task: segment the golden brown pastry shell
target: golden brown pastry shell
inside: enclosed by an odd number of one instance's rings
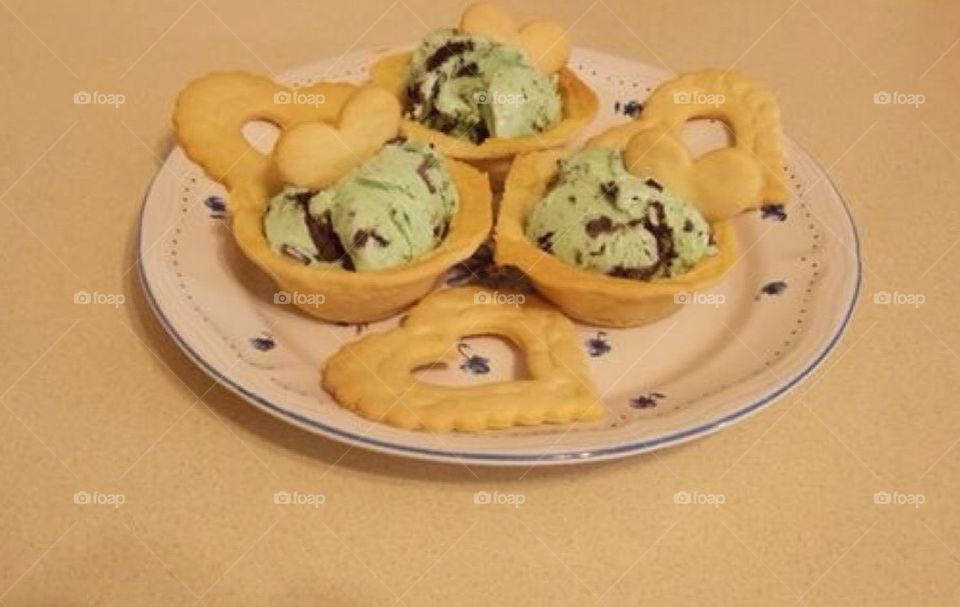
[[[404,120],[401,127],[402,134],[412,139],[433,144],[448,157],[469,162],[488,173],[494,186],[500,186],[505,179],[514,158],[520,154],[564,146],[580,133],[596,116],[599,104],[596,94],[568,68],[563,68],[558,73],[559,88],[563,107],[563,117],[560,123],[550,130],[528,136],[515,138],[490,138],[479,144],[451,136],[411,120]],[[406,103],[406,84],[408,67],[412,52],[384,56],[371,67],[371,81],[393,92],[402,102]]]
[[[642,325],[665,317],[678,309],[683,295],[704,289],[716,283],[736,260],[737,249],[732,227],[729,221],[712,223],[719,252],[697,264],[690,272],[678,277],[648,282],[608,276],[579,269],[538,248],[525,234],[526,218],[547,192],[558,169],[558,161],[570,154],[556,151],[544,151],[518,157],[508,176],[495,230],[496,249],[495,254],[497,265],[512,265],[527,274],[538,291],[572,318],[585,323],[603,326],[618,327]]]
[[[469,257],[488,236],[492,222],[491,193],[487,176],[465,163],[449,159],[444,160],[460,198],[446,238],[433,250],[406,265],[374,271],[352,272],[336,267],[310,268],[272,250],[263,233],[262,219],[268,200],[283,187],[271,155],[255,150],[242,134],[243,126],[253,120],[266,120],[285,130],[309,121],[335,122],[340,110],[357,87],[346,83],[320,83],[294,91],[267,78],[241,72],[214,73],[191,82],[179,95],[174,113],[175,133],[186,154],[203,168],[210,177],[228,187],[232,232],[242,252],[274,280],[280,289],[290,295],[290,300],[305,312],[323,320],[343,322],[367,322],[395,315],[428,293],[450,267]],[[318,105],[277,103],[278,95],[296,93],[320,96],[326,101]]]

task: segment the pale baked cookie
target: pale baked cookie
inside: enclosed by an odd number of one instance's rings
[[[317,189],[330,186],[348,171],[374,155],[385,143],[398,135],[401,117],[401,108],[396,98],[384,89],[370,86],[361,89],[352,95],[341,109],[336,126],[323,122],[304,123],[285,131],[278,140],[275,151],[278,169],[282,178],[291,185]]]
[[[412,309],[401,327],[345,344],[324,364],[323,385],[341,405],[370,419],[403,428],[433,431],[469,431],[599,419],[604,409],[590,378],[580,341],[570,320],[532,296],[520,306],[493,303],[497,300],[482,288],[460,288],[437,291]],[[473,387],[448,387],[423,383],[412,374],[416,368],[456,358],[459,338],[478,333],[505,337],[523,352],[531,379],[491,383]]]
[[[565,66],[570,57],[571,47],[566,28],[558,23],[546,21],[534,21],[520,28],[508,13],[496,4],[491,2],[478,2],[468,7],[461,16],[460,31],[469,34],[479,34],[498,41],[514,44],[524,49],[536,66],[546,73],[555,73]]]
[[[373,119],[363,125],[363,116],[351,118],[349,112],[371,107],[396,107],[390,99],[383,105],[384,93],[357,93],[359,87],[344,83],[323,83],[295,90],[261,76],[239,72],[209,74],[190,83],[178,96],[173,118],[176,136],[187,155],[204,169],[209,176],[228,187],[231,231],[244,254],[269,275],[298,308],[320,319],[342,322],[367,322],[397,314],[431,291],[445,271],[471,255],[488,236],[492,221],[491,194],[487,177],[469,165],[443,158],[444,168],[456,188],[459,204],[449,223],[449,230],[436,247],[404,265],[368,271],[352,271],[336,266],[318,269],[276,252],[264,235],[264,215],[268,201],[287,185],[279,173],[275,155],[258,152],[246,139],[241,130],[249,121],[266,120],[279,126],[284,140],[290,131],[306,125],[349,124],[368,141],[380,141],[392,131],[387,120]],[[325,152],[313,150],[316,142],[308,137],[304,152],[311,159],[303,173],[311,177],[327,169],[316,160]]]
[[[708,69],[682,75],[660,85],[645,102],[642,113],[636,121],[612,129],[592,139],[588,145],[592,147],[613,147],[624,150],[627,168],[636,175],[655,178],[682,198],[692,201],[710,221],[729,218],[745,210],[757,208],[766,203],[789,203],[789,191],[782,172],[783,156],[780,111],[771,91],[734,70]],[[698,118],[718,119],[729,127],[733,135],[732,146],[713,150],[695,159],[682,140],[683,128],[688,121]]]
[[[257,120],[269,121],[285,132],[301,124],[318,122],[335,123],[344,104],[357,90],[357,86],[346,83],[321,83],[298,89],[281,85],[266,77],[244,72],[216,72],[191,81],[179,94],[173,114],[174,131],[178,142],[189,158],[201,166],[211,178],[231,188],[246,182],[276,181],[274,158],[253,148],[241,131],[247,122]],[[240,201],[231,198],[229,204],[232,211]]]

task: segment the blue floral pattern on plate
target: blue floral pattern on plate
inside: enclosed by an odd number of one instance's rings
[[[610,351],[612,347],[606,339],[607,335],[606,331],[598,331],[596,335],[585,342],[589,356],[596,358],[602,356]]]
[[[460,343],[457,349],[463,359],[460,369],[467,373],[475,375],[484,375],[490,372],[489,358],[481,356],[477,354],[470,354],[470,347],[464,343]]]
[[[204,204],[210,212],[211,219],[220,219],[227,216],[227,211],[226,204],[223,198],[216,195],[212,195],[205,199]]]
[[[265,352],[272,350],[276,345],[275,341],[268,333],[264,333],[261,335],[250,339],[251,346],[258,351]]]
[[[770,221],[785,222],[788,216],[785,209],[785,205],[781,204],[764,204],[761,208],[761,219]]]
[[[760,300],[762,296],[779,296],[786,292],[788,285],[785,281],[778,280],[766,283],[755,298],[756,300]]]
[[[654,408],[658,405],[660,400],[666,398],[665,394],[658,392],[651,392],[651,393],[640,395],[634,398],[630,399],[630,406],[631,408],[643,410],[644,409]]]
[[[637,100],[630,100],[622,104],[620,101],[615,101],[614,108],[615,113],[621,113],[626,116],[633,118],[638,117],[642,111],[643,107],[642,103]]]

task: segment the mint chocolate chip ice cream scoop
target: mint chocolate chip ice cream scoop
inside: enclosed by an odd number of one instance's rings
[[[442,157],[426,144],[404,142],[385,145],[378,154],[344,176],[332,187],[317,192],[289,186],[269,201],[264,217],[264,234],[271,248],[308,266],[325,267],[337,265],[349,270],[361,271],[388,268],[408,263],[436,247],[443,239],[458,203],[456,188],[444,166]]]
[[[512,138],[525,136],[550,129],[562,119],[562,104],[557,85],[557,77],[539,72],[522,49],[476,35],[465,35],[448,29],[437,31],[427,36],[413,54],[410,64],[407,87],[409,101],[408,114],[413,120],[450,135],[480,144],[489,137]]]
[[[702,258],[716,254],[711,227],[695,207],[678,199],[654,180],[638,177],[626,170],[620,150],[596,148],[580,151],[562,163],[555,184],[533,210],[527,220],[525,235],[542,249],[567,263],[592,272],[642,280],[673,277],[687,272]]]

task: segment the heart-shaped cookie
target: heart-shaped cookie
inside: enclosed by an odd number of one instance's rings
[[[280,176],[288,183],[305,188],[320,189],[332,185],[347,172],[372,156],[388,141],[398,136],[402,110],[399,102],[395,96],[377,86],[367,86],[359,90],[347,100],[340,113],[336,126],[323,122],[303,123],[284,132],[278,140],[275,151],[277,165]]]
[[[516,45],[524,49],[532,62],[544,73],[555,73],[565,66],[570,57],[571,47],[567,31],[561,24],[545,21],[534,21],[520,29],[510,15],[495,3],[487,2],[479,2],[468,7],[462,15],[459,29],[462,33],[481,35],[503,43]]]
[[[342,405],[370,419],[403,428],[436,431],[468,431],[599,419],[604,409],[591,381],[579,339],[570,320],[531,295],[518,306],[516,298],[501,298],[480,288],[459,288],[440,291],[424,299],[409,314],[401,327],[345,344],[326,362],[323,372],[323,385]],[[478,334],[502,336],[518,347],[524,355],[531,378],[466,387],[450,387],[428,384],[417,379],[412,372],[422,366],[455,358],[461,337]]]
[[[251,121],[268,121],[285,132],[301,124],[332,121],[336,120],[345,101],[355,93],[357,86],[347,83],[319,83],[305,88],[293,88],[279,84],[267,77],[243,72],[218,72],[206,75],[191,82],[178,96],[173,117],[177,140],[191,160],[202,166],[210,177],[232,188],[251,182],[274,182],[276,172],[273,158],[253,147],[243,134],[243,127]],[[230,200],[231,209],[236,201]]]
[[[710,69],[687,74],[666,82],[656,89],[646,101],[640,118],[631,124],[615,129],[592,140],[590,145],[624,147],[624,159],[628,169],[636,175],[654,178],[683,198],[695,204],[708,220],[715,221],[729,218],[745,210],[759,207],[765,203],[784,203],[788,201],[788,188],[782,173],[783,157],[779,107],[771,91],[736,72]],[[729,127],[733,138],[731,146],[713,150],[696,159],[681,138],[687,121],[701,118],[717,119]]]

